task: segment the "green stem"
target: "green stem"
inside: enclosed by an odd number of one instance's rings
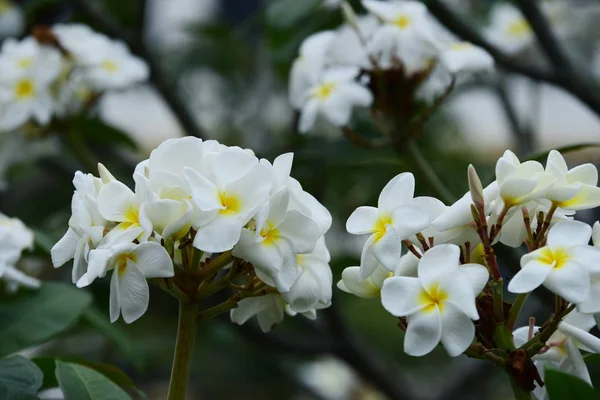
[[[524,304],[529,296],[530,292],[526,293],[518,294],[515,299],[510,309],[509,318],[508,316],[507,326],[510,331],[512,331]]]
[[[77,132],[71,128],[67,134],[68,142],[72,152],[85,169],[89,172],[94,173],[97,169],[97,159],[91,151],[87,146],[84,141],[81,132]]]
[[[179,317],[177,337],[171,377],[169,387],[168,400],[185,400],[187,385],[189,377],[195,339],[197,323],[198,302],[180,302],[179,311]]]
[[[509,378],[510,380],[511,386],[515,399],[516,400],[532,400],[532,392],[520,386],[513,376],[509,374]]]
[[[408,140],[407,147],[408,151],[406,153],[415,164],[420,171],[422,175],[428,182],[431,187],[436,191],[438,196],[447,204],[452,204],[456,200],[455,197],[444,184],[430,164],[421,152],[418,146],[414,140]]]

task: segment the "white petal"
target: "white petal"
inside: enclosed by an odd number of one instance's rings
[[[267,198],[272,184],[272,179],[268,168],[263,165],[256,164],[242,177],[228,185],[225,189],[228,195],[236,196],[240,202],[240,209],[237,213],[242,220],[242,224],[246,224]]]
[[[532,291],[541,285],[546,280],[552,269],[550,266],[539,262],[535,260],[532,260],[525,264],[522,268],[510,281],[508,285],[508,291],[515,293],[527,293]]]
[[[173,264],[170,257],[165,248],[157,243],[151,242],[147,242],[138,245],[132,253],[135,256],[134,260],[140,270],[146,278],[170,277],[174,276]]]
[[[568,338],[565,343],[565,345],[570,362],[575,372],[574,375],[582,379],[588,383],[588,384],[592,385],[591,378],[588,370],[582,355],[580,351],[575,344],[572,338]]]
[[[252,166],[257,164],[258,162],[257,158],[251,153],[238,149],[229,149],[216,156],[213,162],[213,169],[219,186],[222,187],[226,186],[242,177],[246,172],[250,170]]]
[[[293,250],[292,245],[287,239],[281,239],[279,243],[279,248],[281,252],[283,260],[279,272],[273,278],[276,287],[280,293],[284,293],[290,290],[290,289],[296,282],[300,273],[297,263],[297,259],[296,254]]]
[[[346,223],[346,229],[349,233],[358,235],[373,232],[373,230],[379,214],[378,209],[374,207],[364,206],[359,207],[351,214]]]
[[[479,317],[475,301],[475,299],[478,293],[474,293],[471,282],[462,274],[459,273],[454,276],[452,275],[447,275],[439,284],[438,290],[445,292],[447,295],[447,299],[446,303],[451,303],[473,320],[478,320]]]
[[[408,317],[408,325],[404,342],[404,350],[408,355],[415,356],[422,356],[431,352],[439,343],[442,335],[441,318],[440,313],[437,306],[430,311],[422,311]]]
[[[402,244],[400,236],[396,232],[393,226],[387,224],[387,228],[383,236],[374,240],[371,247],[374,256],[383,266],[389,270],[393,270],[399,262],[401,256]]]
[[[104,186],[99,192],[97,202],[100,213],[106,220],[119,222],[128,221],[128,212],[132,206],[137,204],[136,195],[125,185],[118,181],[113,181]]]
[[[68,261],[74,257],[78,244],[81,239],[80,237],[72,228],[68,228],[68,229],[64,236],[53,246],[51,250],[51,254],[52,262],[55,268],[57,268],[63,265]]]
[[[299,120],[298,128],[299,132],[304,133],[308,132],[314,125],[318,114],[319,106],[318,100],[313,99],[309,99],[306,103],[302,108]]]
[[[184,175],[189,187],[190,192],[193,200],[201,210],[206,211],[217,210],[222,207],[218,190],[215,184],[196,171],[188,167],[184,167]]]
[[[360,279],[360,267],[346,267],[342,273],[342,278],[338,283],[338,288],[348,293],[350,293],[362,298],[374,298],[380,296],[380,289],[369,279],[364,280]]]
[[[217,253],[231,250],[239,240],[241,235],[242,225],[238,219],[225,217],[217,217],[210,223],[199,228],[194,239],[193,246],[204,251],[212,253]]]
[[[460,253],[460,249],[458,246],[450,244],[442,244],[434,247],[425,252],[419,262],[418,269],[418,275],[425,288],[438,283],[441,278],[458,271]]]
[[[443,310],[441,313],[442,332],[441,341],[450,356],[455,357],[461,354],[470,346],[473,341],[475,330],[473,322],[459,308],[448,302],[443,304]]]
[[[580,182],[586,185],[596,186],[598,182],[598,172],[596,166],[590,163],[586,163],[575,167],[566,173],[567,180],[571,183]]]
[[[268,221],[274,226],[279,226],[284,220],[287,214],[290,196],[290,193],[288,189],[284,187],[272,195],[269,200],[268,207]],[[258,220],[256,229],[259,234],[261,229],[262,231],[263,226],[259,226]]]
[[[566,246],[564,247],[579,245],[587,245],[591,239],[592,229],[589,225],[579,221],[570,220],[568,221],[563,221],[559,222],[551,228],[548,234],[547,244],[550,246]]]
[[[239,243],[233,249],[232,254],[236,257],[244,259],[252,264],[258,269],[272,279],[275,277],[280,270],[283,262],[283,257],[279,245],[273,242],[256,242],[254,233],[244,228],[241,234]]]
[[[378,204],[378,208],[383,211],[390,211],[401,205],[405,204],[412,200],[414,195],[415,180],[413,175],[410,173],[401,173],[392,179],[383,189],[379,197]]]
[[[140,318],[147,310],[149,302],[149,289],[145,277],[134,262],[128,259],[126,268],[114,271],[118,276],[118,285],[120,305],[122,315],[125,322],[130,323]]]
[[[390,277],[384,281],[381,291],[381,299],[383,307],[394,316],[401,317],[410,315],[420,311],[429,305],[425,302],[419,300],[424,290],[418,278],[404,277]]]
[[[367,241],[364,246],[361,253],[360,270],[360,275],[361,281],[371,276],[379,264],[379,262],[373,253],[373,243],[377,237],[373,234]]]
[[[589,314],[600,313],[600,283],[597,279],[593,279],[590,285],[590,288],[587,299],[577,305],[577,310],[581,313]]]
[[[266,309],[269,305],[264,296],[257,297],[247,298],[242,300],[238,303],[237,307],[232,310],[230,314],[231,320],[234,323],[241,325],[246,322],[255,315],[262,311]]]
[[[589,294],[590,280],[588,271],[583,266],[576,262],[570,261],[560,268],[553,268],[545,280],[543,285],[554,293],[559,295],[569,302],[576,304],[583,302]]]
[[[278,228],[280,235],[288,239],[291,243],[295,252],[298,253],[308,253],[312,252],[319,237],[319,229],[316,223],[311,219],[297,211],[292,210],[288,212],[284,221]]]
[[[478,264],[462,264],[459,269],[467,278],[472,286],[473,292],[475,296],[479,295],[487,283],[489,278],[489,273],[486,267],[482,265]]]
[[[428,214],[425,210],[418,206],[410,205],[401,205],[392,211],[391,216],[394,228],[399,237],[399,240],[403,240],[427,228],[430,223],[430,219]]]
[[[347,125],[350,120],[352,111],[352,106],[349,102],[349,100],[342,96],[344,95],[338,92],[331,95],[322,106],[321,111],[330,123],[335,126],[342,126]]]
[[[581,264],[586,267],[591,274],[600,274],[600,248],[593,246],[582,245],[580,246],[574,246],[569,249],[575,259]]]
[[[600,339],[593,335],[581,329],[564,322],[559,324],[558,330],[564,334],[571,337],[596,353],[600,353]]]
[[[112,323],[118,320],[121,311],[120,302],[119,281],[119,277],[117,272],[115,271],[111,277],[110,288],[110,319]]]

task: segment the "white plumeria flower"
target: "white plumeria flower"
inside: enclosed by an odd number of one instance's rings
[[[50,86],[60,73],[61,63],[60,54],[54,49],[45,46],[41,46],[32,38],[26,38],[20,42],[10,39],[5,40],[0,53],[0,68],[3,72],[0,76],[0,130],[14,130],[32,118],[41,124],[46,124],[50,121],[53,111],[53,100],[49,91]]]
[[[380,297],[383,284],[386,279],[395,275],[380,265],[377,267],[371,276],[365,279],[361,279],[360,274],[360,267],[356,266],[348,267],[343,270],[341,280],[337,282],[337,287],[341,290],[348,293],[353,294],[361,298],[367,299]]]
[[[420,207],[412,204],[414,192],[414,176],[410,173],[401,173],[392,179],[383,189],[378,200],[378,207],[363,206],[356,209],[347,220],[346,228],[349,233],[358,235],[367,234],[372,234],[365,244],[361,254],[360,277],[364,280],[372,274],[379,262],[390,271],[394,271],[400,257],[402,249],[401,245],[402,241],[426,228],[430,221],[428,213]]]
[[[320,309],[327,307],[331,304],[333,278],[331,269],[329,265],[330,255],[325,243],[324,238],[320,238],[312,252],[307,254],[301,254],[297,255],[297,263],[299,271],[298,277],[296,281],[289,291],[281,294],[283,299],[288,305],[289,311],[300,313],[306,313],[317,308]]]
[[[515,154],[507,149],[496,165],[496,176],[500,191],[500,197],[503,199],[505,206],[517,206],[525,204],[529,201],[544,197],[547,190],[554,184],[554,179],[552,175],[544,171],[543,165],[536,161],[528,161],[521,163]]]
[[[388,2],[371,0],[363,0],[362,4],[367,10],[382,20],[384,24],[375,31],[369,41],[368,47],[369,53],[377,58],[379,66],[383,68],[389,68],[394,66],[396,60],[401,61],[407,73],[411,74],[429,67],[435,52],[433,44],[434,27],[429,19],[426,6],[420,2],[408,0],[404,1],[392,1]]]
[[[152,233],[152,224],[145,212],[144,203],[152,200],[153,195],[150,189],[146,178],[138,174],[134,174],[135,188],[135,193],[125,185],[117,180],[108,183],[99,190],[97,201],[98,209],[102,217],[109,221],[119,223],[106,235],[110,240],[124,234],[128,236],[136,233],[136,237],[141,241],[145,241]]]
[[[486,32],[488,39],[505,51],[512,54],[519,52],[533,43],[535,37],[529,23],[517,8],[511,4],[507,3],[493,4],[490,16],[491,22]]]
[[[148,67],[144,61],[132,55],[127,47],[123,42],[111,40],[103,36],[102,40],[96,40],[88,44],[88,46],[95,46],[95,52],[82,61],[87,82],[95,89],[101,91],[115,89],[122,89],[141,82],[148,79],[149,73]]]
[[[195,248],[213,253],[231,250],[240,239],[242,227],[246,225],[266,200],[272,184],[268,168],[258,163],[256,157],[240,150],[227,150],[215,156],[212,165],[212,181],[191,168],[185,166],[184,175],[189,185],[193,200],[199,209],[211,215],[202,226],[196,227],[197,231],[194,242]]]
[[[600,189],[596,186],[598,182],[598,172],[596,167],[592,164],[588,163],[577,166],[570,170],[561,154],[557,150],[553,150],[549,153],[545,171],[553,176],[555,181],[553,186],[547,190],[545,197],[564,210],[580,210],[594,208],[600,206]]]
[[[590,271],[600,271],[600,249],[588,246],[592,229],[587,224],[576,221],[561,221],[551,228],[548,234],[547,245],[521,257],[521,270],[513,277],[508,286],[508,290],[513,293],[528,293],[542,285],[571,303],[578,304],[583,302],[588,297],[590,286]]]
[[[468,42],[453,42],[442,50],[439,56],[439,60],[453,75],[462,72],[474,72],[486,70],[490,70],[494,65],[494,61],[491,55],[485,50]]]
[[[20,8],[15,5],[11,0],[0,0],[0,40],[8,37],[17,36],[23,31],[25,24],[23,13]]]
[[[231,322],[241,325],[256,315],[262,332],[268,332],[277,324],[284,320],[285,303],[279,294],[269,294],[264,296],[247,298],[240,301],[236,307],[230,313]]]
[[[304,92],[304,101],[301,110],[299,125],[300,132],[307,132],[312,128],[318,116],[323,115],[332,125],[340,127],[348,124],[351,117],[352,109],[357,106],[364,107],[370,106],[373,100],[373,96],[369,90],[355,80],[361,71],[356,67],[331,67],[323,73],[322,77],[314,85]]]
[[[475,303],[475,299],[487,282],[489,276],[486,268],[478,264],[467,264],[459,266],[460,249],[454,245],[440,245],[429,249],[420,259],[418,267],[418,277],[392,277],[385,280],[382,289],[381,298],[384,308],[394,316],[407,318],[408,325],[403,348],[408,355],[421,356],[429,353],[441,342],[451,356],[461,355],[472,342],[475,332],[473,321],[479,318]]]
[[[320,77],[327,63],[327,55],[335,35],[334,31],[323,31],[314,34],[306,38],[300,46],[298,58],[294,62],[290,71],[289,90],[289,97],[291,105],[297,109],[301,108],[305,100],[305,93],[306,89],[311,87]]]
[[[95,249],[90,252],[90,262],[88,271],[77,284],[78,288],[90,285],[97,278],[105,276],[108,271],[113,270],[110,286],[110,316],[111,322],[115,322],[121,313],[126,323],[130,323],[138,319],[146,312],[149,302],[149,290],[146,278],[165,278],[174,276],[173,265],[171,259],[166,251],[159,243],[146,242],[137,245],[130,243],[114,245],[106,249]]]
[[[289,191],[284,188],[272,196],[269,202],[262,207],[255,218],[255,230],[243,229],[238,243],[233,249],[233,255],[251,262],[260,278],[267,283],[273,282],[280,292],[287,292],[297,280],[299,271],[296,261],[296,254],[312,252],[319,237],[318,226],[311,219],[296,211],[288,211],[289,197]]]

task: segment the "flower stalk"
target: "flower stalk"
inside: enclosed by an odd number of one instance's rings
[[[174,358],[169,387],[168,400],[183,400],[185,399],[190,372],[196,333],[197,324],[198,302],[194,300],[188,302],[180,301],[179,310],[179,318]]]

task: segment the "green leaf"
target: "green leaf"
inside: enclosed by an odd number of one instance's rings
[[[586,364],[600,364],[600,354],[594,353],[589,353],[591,354],[586,354],[583,358]]]
[[[554,149],[558,151],[562,154],[582,150],[589,148],[596,148],[600,147],[600,143],[581,143],[577,144],[569,145]],[[542,151],[525,157],[526,160],[533,160],[541,162],[545,162],[550,151]]]
[[[34,234],[34,245],[35,247],[34,252],[38,254],[42,254],[49,255],[52,248],[56,242],[52,237],[38,228],[30,227]]]
[[[569,400],[573,399],[582,400],[597,400],[600,396],[600,392],[595,391],[591,386],[581,379],[575,376],[566,373],[551,369],[546,369],[545,374],[545,383],[550,399],[551,400]]]
[[[136,143],[125,133],[116,128],[106,124],[100,120],[95,118],[79,117],[70,120],[70,129],[72,129],[83,137],[86,142],[93,142],[103,144],[115,145],[115,144],[124,146],[134,150],[137,149]]]
[[[69,329],[76,323],[83,312],[90,305],[92,298],[88,293],[69,284],[54,282],[44,282],[39,290],[22,290],[17,295],[7,296],[0,299],[0,357],[10,354],[32,345],[40,344]]]
[[[66,400],[131,400],[131,397],[122,389],[102,374],[90,368],[77,364],[60,361],[56,361],[56,376],[57,380]]]
[[[144,367],[145,361],[141,353],[136,351],[136,347],[135,344],[127,333],[116,324],[110,323],[107,315],[99,311],[95,307],[90,307],[84,311],[82,316],[83,320],[93,327],[97,331],[113,342],[134,366],[138,370],[142,370]]]
[[[296,0],[280,0],[271,3],[266,10],[266,19],[268,24],[274,28],[279,29],[287,29],[292,27],[302,19],[308,16],[316,7],[320,2],[320,0],[304,0],[300,1]]]
[[[27,359],[21,356],[12,357],[0,360],[0,399],[7,400],[22,400],[37,399],[36,395],[40,389],[43,378],[42,371],[33,363]]]

